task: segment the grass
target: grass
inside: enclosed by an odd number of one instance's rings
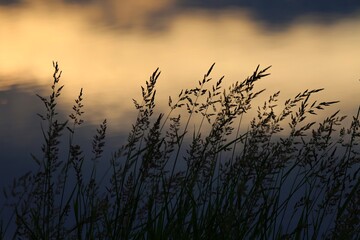
[[[258,108],[256,114],[244,131],[243,116],[249,114],[253,100],[265,90],[255,91],[254,85],[261,79],[267,76],[269,67],[262,70],[257,67],[253,74],[241,82],[236,82],[224,90],[222,84],[223,77],[214,82],[210,77],[214,63],[194,88],[182,90],[176,98],[169,97],[169,112],[158,114],[155,102],[156,86],[160,73],[158,68],[142,88],[142,100],[133,102],[138,114],[125,143],[119,149],[115,149],[109,162],[102,156],[106,138],[107,124],[106,119],[101,123],[92,139],[92,158],[86,159],[81,147],[74,140],[78,128],[83,122],[83,93],[81,89],[67,121],[58,117],[57,106],[64,86],[59,84],[61,75],[58,64],[54,63],[53,83],[49,97],[37,96],[44,104],[45,112],[41,114],[43,141],[41,156],[32,156],[39,170],[30,172],[15,180],[12,186],[4,191],[14,216],[1,222],[0,237],[6,239],[207,239],[360,239],[360,188],[359,109],[348,127],[344,127],[343,118],[338,111],[319,122],[311,121],[311,116],[337,102],[320,102],[311,100],[321,89],[307,90],[286,101],[281,109],[278,104],[279,91],[272,95]],[[98,164],[108,164],[108,171],[104,173],[97,172]],[[59,142],[67,142],[64,148]],[[195,120],[197,125],[190,127]]]

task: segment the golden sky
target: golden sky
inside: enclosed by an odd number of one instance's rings
[[[259,83],[259,89],[266,87],[267,91],[259,101],[265,101],[269,95],[280,89],[284,100],[303,90],[324,87],[327,92],[321,95],[321,100],[342,100],[341,107],[345,114],[354,114],[360,101],[360,18],[357,14],[326,25],[306,16],[299,18],[288,27],[280,30],[268,29],[264,24],[255,20],[249,12],[238,8],[230,8],[219,10],[185,10],[176,12],[173,8],[174,1],[161,0],[156,3],[144,0],[128,1],[94,1],[90,4],[65,4],[60,1],[53,1],[45,6],[39,1],[27,1],[23,4],[0,7],[0,89],[5,89],[14,84],[50,85],[52,70],[52,60],[58,61],[63,72],[62,83],[66,85],[63,93],[67,103],[71,103],[81,87],[83,87],[88,111],[87,119],[96,123],[105,117],[110,118],[126,117],[127,109],[131,106],[132,98],[140,99],[140,87],[158,66],[162,71],[158,88],[159,99],[165,100],[171,95],[176,95],[181,89],[194,86],[212,64],[217,62],[213,73],[215,79],[225,74],[226,85],[243,79],[252,73],[258,64],[264,67],[272,64],[271,75]],[[174,11],[171,18],[166,18],[166,23],[153,28],[147,28],[147,21],[164,9]]]

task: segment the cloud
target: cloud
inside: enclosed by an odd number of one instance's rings
[[[359,14],[360,6],[360,1],[348,0],[339,1],[337,0],[274,0],[271,1],[267,0],[258,0],[254,1],[250,0],[225,0],[221,1],[213,0],[206,1],[200,0],[183,0],[178,2],[183,9],[192,9],[196,8],[201,9],[218,9],[216,10],[238,8],[245,9],[251,12],[257,21],[262,21],[269,27],[287,27],[302,18],[311,16],[316,17],[317,21],[322,21],[323,24],[334,23],[332,22],[342,18],[346,18],[355,14]]]
[[[94,22],[101,22],[114,28],[134,28],[141,27],[150,30],[157,30],[166,28],[171,21],[176,18],[176,14],[183,11],[202,10],[215,10],[220,11],[228,9],[238,9],[248,11],[255,20],[261,22],[269,28],[282,30],[287,28],[296,23],[300,19],[312,17],[315,21],[320,22],[325,25],[329,24],[333,24],[337,21],[346,18],[351,17],[360,13],[360,1],[346,0],[342,1],[334,0],[298,0],[294,1],[284,0],[272,0],[274,1],[262,0],[253,1],[245,0],[211,0],[207,1],[199,0],[97,0],[55,0],[51,1],[35,0],[0,0],[0,4],[7,6],[25,6],[44,5],[49,6],[53,5],[62,6],[72,6],[76,5],[86,8],[92,8],[96,18]]]
[[[92,0],[88,1],[84,0],[57,0],[44,2],[43,0],[0,0],[0,7],[2,5],[9,8],[40,8],[47,9],[50,11],[59,11],[59,9],[70,8],[78,8],[81,12],[81,9],[91,9],[93,17],[92,21],[99,23],[99,21],[106,25],[116,28],[152,27],[155,26],[159,26],[162,21],[159,21],[161,17],[169,14],[176,4],[176,0],[158,0],[154,1],[144,0],[133,0],[129,1],[119,0]]]

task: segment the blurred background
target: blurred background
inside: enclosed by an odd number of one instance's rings
[[[267,90],[257,100],[260,105],[274,92],[281,90],[280,99],[285,100],[306,89],[325,88],[324,92],[317,95],[320,101],[342,101],[325,113],[332,113],[339,109],[343,115],[355,115],[360,102],[360,2],[355,0],[276,0],[272,1],[262,0],[126,0],[0,0],[0,181],[4,186],[14,177],[20,175],[35,164],[31,161],[30,153],[39,155],[42,141],[40,120],[36,113],[43,113],[43,105],[35,95],[36,93],[45,96],[50,94],[53,70],[51,61],[57,61],[63,73],[60,83],[65,85],[61,98],[60,111],[63,116],[70,114],[73,103],[81,88],[84,88],[85,124],[79,129],[78,142],[82,142],[89,149],[91,145],[91,136],[95,134],[95,128],[104,118],[108,119],[109,137],[107,143],[107,157],[127,133],[136,116],[132,101],[141,97],[141,87],[158,66],[162,72],[158,81],[157,96],[159,107],[167,106],[168,95],[177,96],[181,89],[194,87],[207,71],[213,62],[217,62],[211,76],[216,80],[225,74],[224,85],[242,80],[252,73],[259,63],[262,68],[272,65],[269,76],[259,82],[258,88]]]

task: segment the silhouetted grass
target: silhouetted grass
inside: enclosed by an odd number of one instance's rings
[[[253,74],[241,82],[236,82],[226,89],[222,87],[223,77],[214,83],[210,76],[214,63],[195,88],[182,90],[176,98],[169,97],[169,111],[165,114],[155,112],[156,83],[160,74],[158,68],[142,88],[142,100],[133,102],[138,114],[125,143],[112,154],[108,170],[110,178],[102,182],[96,165],[109,163],[102,156],[107,128],[106,119],[101,123],[92,141],[92,157],[86,160],[82,149],[74,140],[78,126],[83,123],[82,88],[67,121],[63,121],[58,118],[57,105],[63,86],[59,86],[61,72],[56,62],[50,96],[38,96],[45,106],[45,113],[41,114],[43,139],[42,156],[32,156],[38,167],[37,171],[28,173],[14,181],[13,186],[4,192],[14,213],[11,219],[2,221],[0,230],[2,238],[31,239],[240,239],[360,239],[360,211],[359,144],[360,108],[347,128],[343,123],[344,117],[337,112],[317,123],[307,119],[312,115],[337,102],[319,102],[311,100],[314,95],[324,89],[307,90],[286,101],[282,109],[277,102],[280,92],[271,95],[258,110],[249,125],[240,122],[252,107],[252,100],[265,90],[255,91],[254,86],[260,79],[267,76],[269,67],[262,70],[257,67]],[[64,140],[63,135],[68,135],[68,148],[60,149],[60,141]],[[91,172],[86,172],[84,166],[89,161],[93,166]],[[15,232],[9,232],[9,226],[15,226]],[[189,127],[196,118],[195,128]]]

